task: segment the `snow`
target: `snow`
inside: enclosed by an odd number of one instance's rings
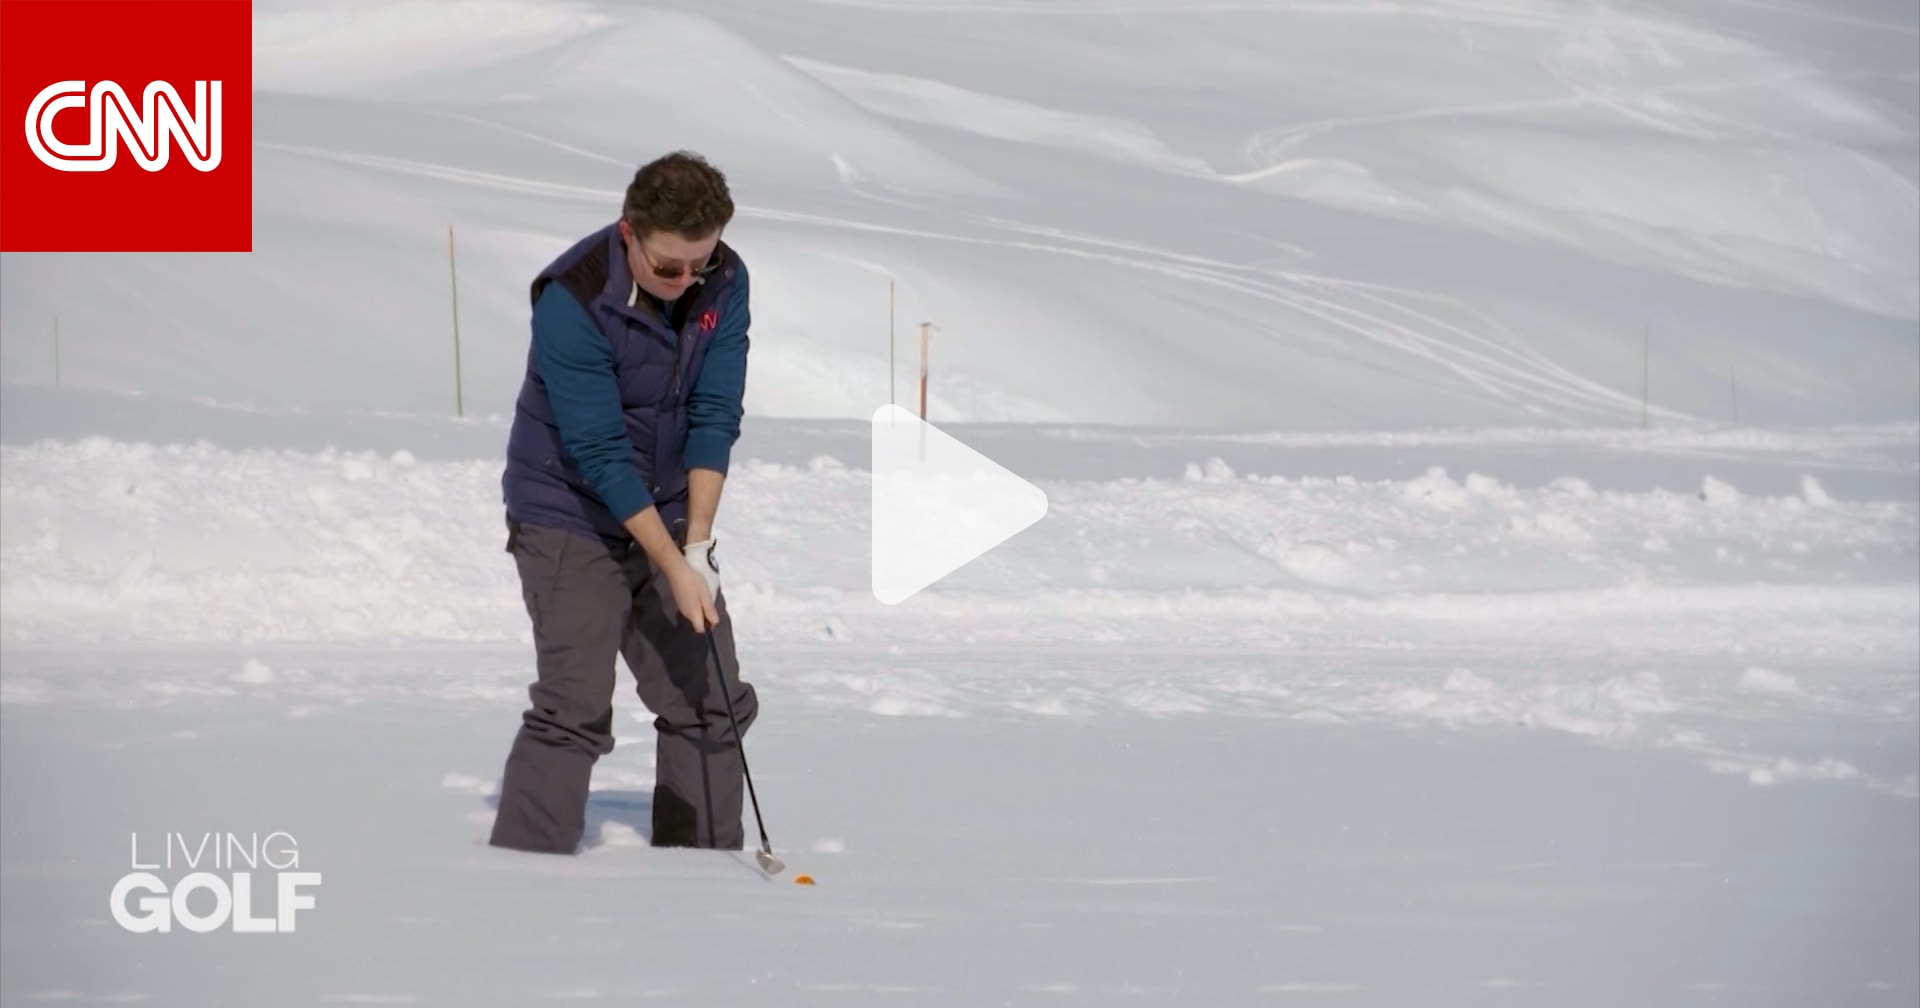
[[[1260,0],[737,0],[673,10],[557,0],[258,0],[255,11],[257,251],[248,256],[0,256],[0,1004],[1065,1004],[1688,1005],[1911,1004],[1920,988],[1920,168],[1920,22],[1911,6],[1863,0],[1305,4]],[[745,855],[650,849],[653,728],[624,673],[578,856],[535,858],[485,846],[506,747],[527,694],[531,640],[499,508],[500,452],[525,359],[525,277],[611,210],[633,165],[675,146],[708,153],[733,179],[756,301],[749,411],[717,528],[742,661],[764,707],[747,745],[767,829],[789,872],[768,880]],[[1047,492],[1043,521],[899,607],[871,595],[868,415],[914,387],[919,322],[933,335],[931,420]],[[108,912],[130,845],[274,831],[298,838],[302,870],[325,874],[292,935],[127,934]],[[457,236],[464,415],[455,416],[446,239]],[[888,282],[900,354],[888,373]]]
[[[9,906],[48,907],[49,927],[8,932],[7,998],[137,996],[154,1003],[243,1003],[293,983],[317,1004],[368,998],[464,1004],[675,997],[730,1003],[826,1004],[912,993],[942,1003],[1210,996],[1228,1002],[1341,991],[1383,1004],[1484,1003],[1492,991],[1529,990],[1556,1004],[1685,1003],[1703,983],[1757,1005],[1911,992],[1920,760],[1918,431],[1800,431],[1699,451],[1708,438],[1350,438],[1331,449],[1260,437],[1244,471],[1222,460],[1216,436],[1143,431],[1131,453],[1060,461],[1046,521],[901,607],[880,606],[866,590],[867,472],[813,421],[756,420],[733,476],[720,529],[743,658],[767,710],[749,749],[775,847],[815,891],[757,882],[748,859],[650,850],[651,720],[622,686],[619,747],[596,768],[587,847],[572,861],[522,860],[484,846],[504,742],[526,694],[528,635],[497,515],[497,463],[448,448],[501,430],[423,418],[310,429],[295,443],[343,432],[357,448],[258,448],[245,414],[147,401],[128,406],[160,430],[213,432],[225,442],[52,435],[0,446],[0,770],[8,823],[29,823],[6,846]],[[208,934],[165,960],[138,958],[99,907],[123,867],[125,833],[198,826],[291,831],[328,879],[286,951]],[[997,436],[1096,445],[1114,430],[1017,427]],[[99,950],[80,975],[49,950],[56,940]],[[1810,504],[1802,480],[1814,470],[1847,491]],[[1076,476],[1127,463],[1150,476]],[[1470,464],[1506,455],[1498,478]]]

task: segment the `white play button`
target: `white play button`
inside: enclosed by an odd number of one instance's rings
[[[872,590],[879,601],[892,605],[903,601],[1040,520],[1048,509],[1045,492],[895,404],[881,407],[872,417]]]

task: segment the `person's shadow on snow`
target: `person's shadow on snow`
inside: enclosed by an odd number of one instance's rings
[[[647,846],[651,844],[652,832],[653,798],[651,792],[624,790],[599,790],[590,792],[585,811],[585,826],[579,850],[583,852],[612,843]],[[484,798],[489,810],[497,813],[499,805],[498,789]]]

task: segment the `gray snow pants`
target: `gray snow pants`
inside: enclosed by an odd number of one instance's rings
[[[617,659],[623,656],[637,683],[638,697],[655,717],[657,744],[651,842],[655,846],[743,849],[743,772],[740,751],[719,686],[729,689],[743,734],[758,715],[757,693],[740,679],[731,625],[723,598],[715,599],[721,622],[711,630],[721,665],[717,677],[704,635],[683,623],[667,582],[638,543],[619,544],[510,521],[506,549],[515,559],[535,640],[537,679],[507,758],[490,844],[519,850],[572,854],[582,840],[592,767],[614,748],[613,711]]]

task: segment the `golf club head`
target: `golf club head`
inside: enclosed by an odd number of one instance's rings
[[[784,871],[785,864],[767,849],[757,850],[755,856],[758,863],[765,872],[770,875],[776,875]]]

